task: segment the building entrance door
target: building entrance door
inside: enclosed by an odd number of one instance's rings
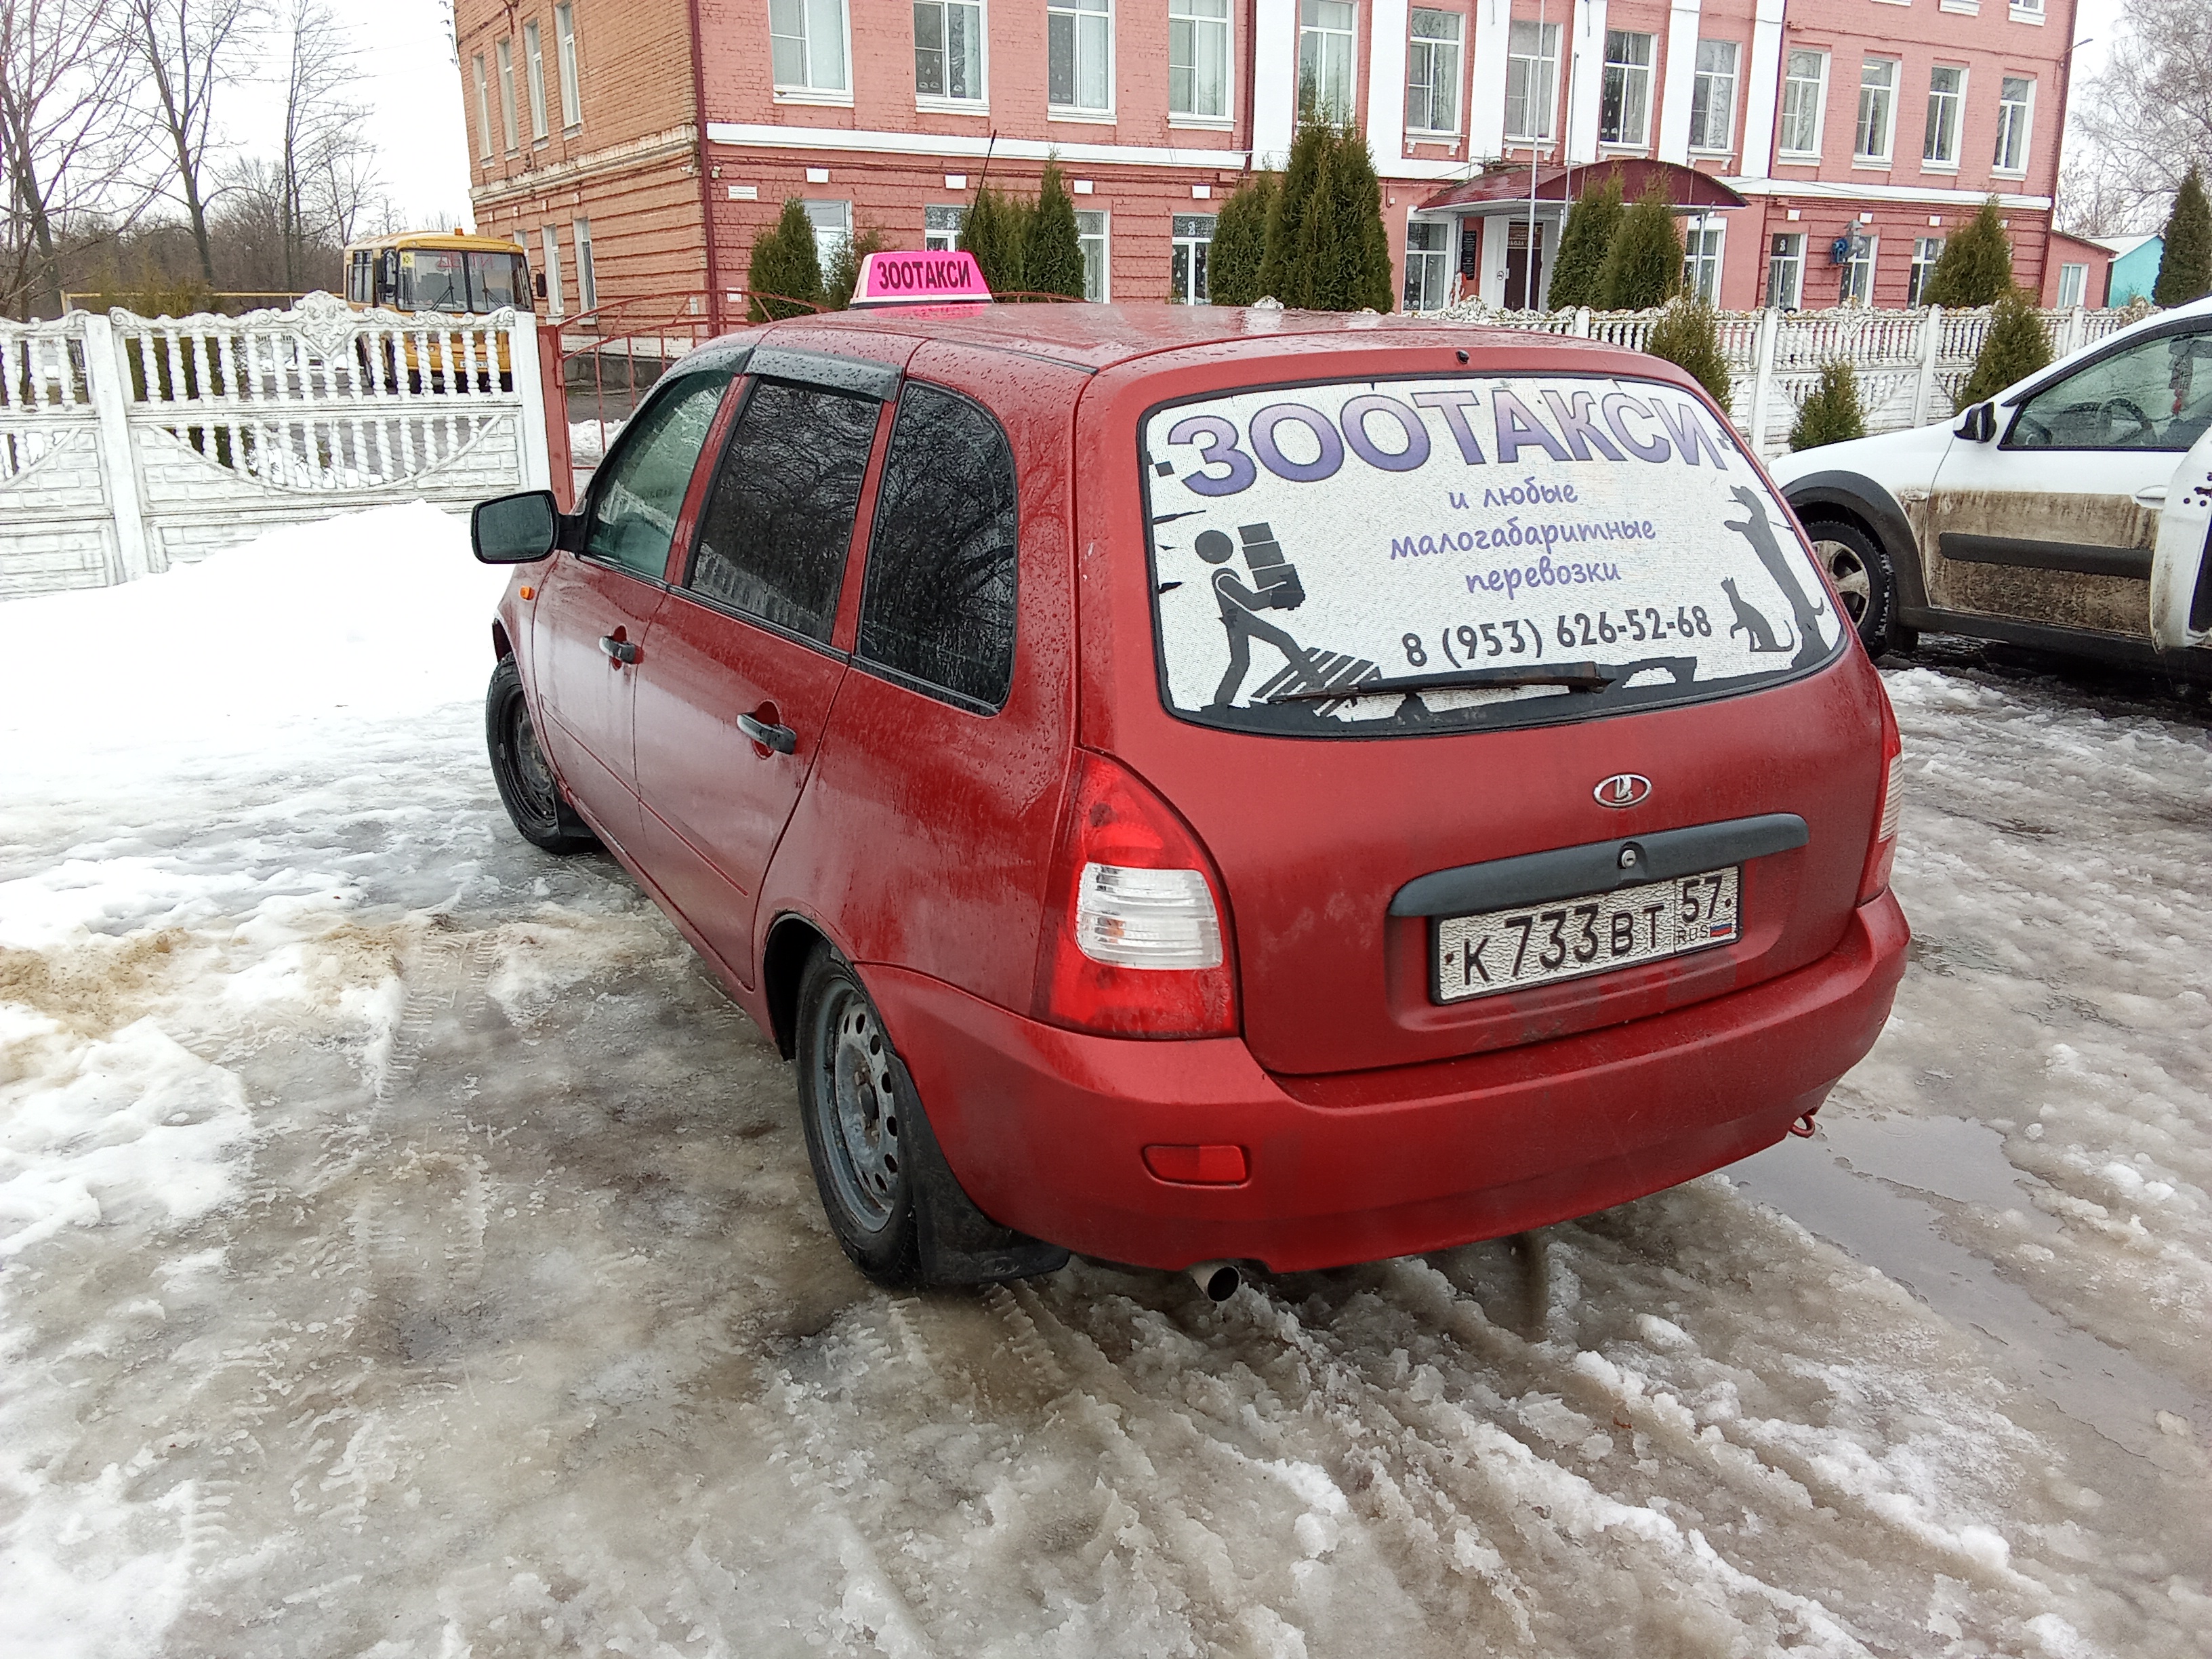
[[[1532,245],[1531,225],[1525,218],[1509,222],[1507,237],[1505,307],[1511,310],[1534,310],[1541,308],[1546,287],[1542,268],[1541,226],[1535,226],[1536,235]]]

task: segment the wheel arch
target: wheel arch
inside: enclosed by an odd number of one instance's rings
[[[795,1058],[800,983],[809,958],[818,945],[834,944],[824,932],[810,919],[794,913],[785,913],[770,926],[763,953],[760,977],[761,995],[769,1016],[769,1035],[781,1056],[787,1060]]]
[[[491,624],[492,641],[495,653],[495,663],[507,659],[515,654],[503,620],[495,617]]]
[[[1808,526],[1822,520],[1850,522],[1874,539],[1889,554],[1901,611],[1922,611],[1928,608],[1925,579],[1917,539],[1901,507],[1886,489],[1860,473],[1836,471],[1811,473],[1787,486],[1784,494],[1790,507]]]

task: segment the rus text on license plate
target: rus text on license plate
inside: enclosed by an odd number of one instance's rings
[[[1435,985],[1437,1001],[1452,1002],[1592,975],[1735,941],[1740,934],[1740,869],[1733,867],[1581,897],[1439,921],[1435,932]]]

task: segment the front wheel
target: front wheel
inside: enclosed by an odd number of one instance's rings
[[[565,799],[540,744],[513,657],[501,659],[488,687],[486,707],[487,745],[495,786],[513,823],[526,840],[547,851],[564,854],[586,850],[598,845],[596,838]]]
[[[1888,650],[1911,650],[1917,636],[1898,622],[1898,589],[1893,562],[1887,550],[1854,524],[1824,520],[1807,526],[1814,549],[1843,604],[1846,614],[1869,653],[1877,656]]]

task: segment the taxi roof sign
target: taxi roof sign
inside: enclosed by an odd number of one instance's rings
[[[866,256],[850,305],[854,306],[970,304],[991,301],[992,295],[972,254],[960,250],[930,250],[921,252],[878,252]]]

